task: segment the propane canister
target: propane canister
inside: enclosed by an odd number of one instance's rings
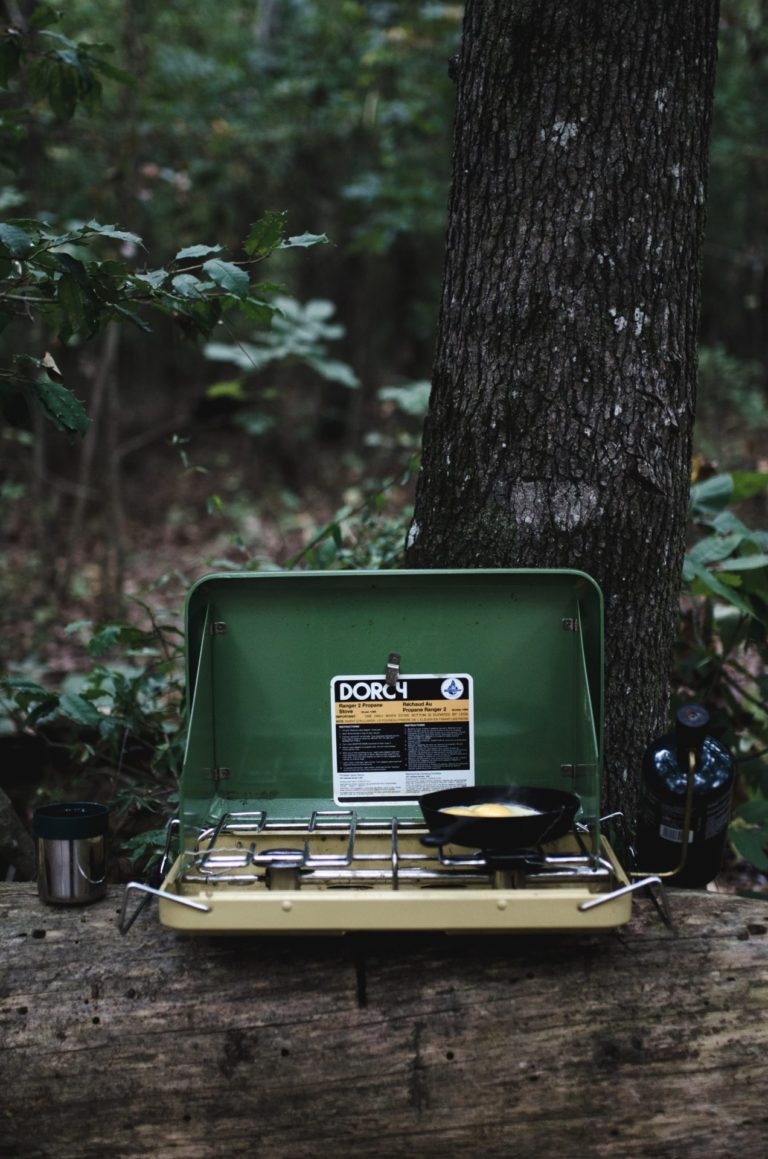
[[[674,731],[654,741],[643,756],[636,840],[637,864],[641,872],[671,874],[669,884],[692,888],[703,887],[717,876],[722,866],[734,784],[734,765],[730,752],[707,732],[709,714],[702,706],[688,705],[677,711]],[[684,840],[686,799],[691,774],[693,785],[687,844]]]

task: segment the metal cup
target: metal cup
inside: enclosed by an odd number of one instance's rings
[[[104,896],[106,892],[106,837],[108,825],[108,810],[106,806],[92,802],[53,803],[37,807],[34,812],[32,829],[36,847],[37,879],[38,893],[43,902],[54,904],[86,904]]]

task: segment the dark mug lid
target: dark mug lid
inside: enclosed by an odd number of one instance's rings
[[[63,802],[39,806],[34,809],[32,828],[34,836],[46,839],[71,840],[106,835],[108,827],[108,808],[104,805],[93,802]]]

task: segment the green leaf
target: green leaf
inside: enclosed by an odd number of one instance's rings
[[[732,472],[733,489],[732,500],[734,504],[753,497],[768,489],[768,472]]]
[[[206,298],[199,294],[196,301],[193,295],[186,297],[180,302],[178,298],[165,300],[161,294],[157,301],[157,305],[167,307],[183,330],[195,335],[208,336],[221,318],[221,301],[218,297]],[[202,283],[202,289],[211,289],[212,283]]]
[[[290,237],[280,245],[280,249],[294,248],[298,247],[302,248],[306,248],[321,244],[330,244],[327,235],[323,234],[314,234],[306,232],[300,235]]]
[[[91,280],[83,262],[66,252],[58,252],[53,255],[55,259],[56,263],[63,272],[71,274],[81,288],[91,288]]]
[[[26,71],[26,78],[30,96],[36,100],[43,100],[47,97],[49,82],[49,77],[52,71],[53,67],[47,58],[32,60],[28,65]]]
[[[692,547],[688,554],[688,558],[699,564],[704,565],[725,560],[736,552],[744,540],[744,535],[737,533],[730,535],[709,535],[702,539]]]
[[[247,272],[233,263],[223,261],[219,259],[211,259],[203,264],[203,269],[215,283],[239,299],[247,298],[250,287],[250,282]]]
[[[160,860],[166,843],[167,828],[144,831],[129,838],[121,843],[121,847],[128,855],[130,859],[134,864],[149,856],[150,859],[144,867],[145,872],[154,862]]]
[[[73,635],[85,628],[89,628],[93,625],[91,620],[80,620],[76,621],[72,621],[66,625],[64,631],[66,635]]]
[[[305,359],[308,365],[325,379],[350,388],[356,388],[360,386],[360,380],[350,366],[342,361],[307,355]]]
[[[690,500],[692,511],[696,515],[712,516],[721,511],[732,499],[734,488],[733,480],[730,474],[720,474],[693,485],[690,490]]]
[[[117,81],[130,87],[135,87],[136,83],[136,76],[102,59],[88,54],[88,60],[92,65],[101,75]],[[113,52],[115,46],[99,44],[88,46],[103,52]]]
[[[285,212],[268,211],[259,221],[252,225],[248,236],[243,244],[243,249],[248,256],[254,259],[261,259],[266,257],[281,244],[284,233],[287,216]]]
[[[247,298],[238,300],[238,307],[244,315],[261,326],[269,326],[277,310],[274,305],[248,296]]]
[[[381,388],[378,393],[378,397],[383,401],[392,403],[405,414],[418,418],[423,419],[427,411],[430,397],[431,385],[430,380],[420,380],[399,386],[389,386]]]
[[[268,295],[275,294],[285,293],[285,287],[275,283],[267,282],[261,282],[251,286],[252,293],[266,294]]]
[[[48,4],[44,3],[40,3],[35,5],[30,18],[30,24],[32,28],[42,29],[50,25],[58,22],[61,18],[61,13]]]
[[[62,714],[79,724],[89,727],[99,727],[103,719],[102,715],[92,703],[79,695],[72,693],[64,693],[59,700],[59,709]]]
[[[148,286],[153,289],[157,289],[162,286],[168,276],[168,271],[162,268],[144,272],[143,273],[130,275],[128,279],[131,284],[135,284],[142,288]]]
[[[14,217],[7,220],[9,224],[28,231],[44,233],[50,230],[48,223],[39,219],[23,217]]]
[[[718,572],[735,572],[759,569],[768,567],[768,554],[764,553],[753,553],[755,554],[741,556],[737,558],[732,558],[725,561],[717,568]]]
[[[711,525],[711,527],[722,535],[728,535],[734,533],[739,533],[745,538],[751,538],[754,534],[743,521],[738,518],[733,512],[726,510],[716,516]]]
[[[243,390],[242,383],[238,380],[224,381],[211,385],[206,391],[206,397],[210,399],[223,398],[229,398],[238,401],[245,401],[247,397]]]
[[[61,33],[48,30],[41,31],[41,36],[53,40],[77,54],[77,47],[76,43]]]
[[[2,681],[3,686],[12,690],[36,696],[46,696],[50,693],[38,683],[24,678],[7,678]]]
[[[112,225],[103,225],[91,219],[86,225],[85,229],[101,236],[134,244],[143,248],[146,248],[141,237],[131,232],[121,230]]]
[[[79,331],[84,325],[86,314],[83,296],[75,278],[70,274],[63,274],[57,284],[57,299],[65,315],[73,333]]]
[[[194,298],[196,299],[201,297],[205,283],[193,275],[189,274],[180,274],[173,278],[171,284],[175,291],[183,297]]]
[[[728,831],[729,839],[743,858],[762,872],[768,872],[768,801],[761,799],[755,799],[740,807],[735,814]]]
[[[66,64],[56,63],[50,70],[48,74],[47,95],[50,106],[56,117],[61,121],[71,120],[76,108],[78,93],[78,81],[75,69]]]
[[[34,242],[30,235],[18,226],[7,222],[0,224],[0,243],[5,246],[14,258],[25,258],[34,247]]]
[[[756,617],[755,610],[743,600],[724,582],[705,567],[689,557],[685,560],[683,572],[684,578],[687,582],[698,581],[705,591],[720,597],[727,603],[736,607],[744,614],[750,617]]]
[[[100,282],[103,287],[110,287],[113,283],[117,283],[111,291],[121,293],[122,285],[127,276],[127,269],[123,261],[115,259],[108,259],[97,263],[97,271]]]
[[[138,315],[133,311],[118,303],[113,303],[113,310],[122,317],[129,321],[144,333],[149,334],[153,332],[151,326],[147,323]]]
[[[88,653],[93,657],[98,657],[103,655],[110,650],[119,642],[123,632],[122,625],[110,624],[102,627],[94,634],[88,644],[87,649]]]
[[[262,369],[275,359],[272,352],[244,342],[237,345],[213,342],[207,344],[204,349],[205,357],[213,361],[231,362],[246,372]]]
[[[77,50],[77,46],[72,43],[72,47],[65,47],[59,50],[55,54],[55,60],[61,64],[72,70],[76,73],[81,73],[80,77],[75,76],[76,86],[76,92],[78,96],[82,94],[86,87],[84,83],[86,76]],[[65,42],[65,45],[73,42],[66,42],[66,38],[59,36],[59,39]],[[60,34],[47,34],[57,36]]]
[[[25,353],[13,356],[13,362],[14,366],[20,369],[29,369],[35,372],[35,373],[41,369],[41,360]],[[26,379],[24,385],[28,385]]]
[[[734,472],[720,474],[693,485],[690,492],[691,508],[695,516],[710,518],[723,512],[725,508],[751,498],[768,489],[768,472]]]
[[[223,248],[221,245],[208,246],[206,245],[194,245],[181,249],[175,256],[174,261],[203,257],[210,254],[221,252]]]
[[[85,435],[90,421],[81,402],[63,385],[43,379],[30,384],[34,400],[39,408],[58,430]]]

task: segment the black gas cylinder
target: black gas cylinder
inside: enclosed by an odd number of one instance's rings
[[[668,880],[671,885],[692,888],[703,887],[717,876],[722,867],[734,780],[733,760],[729,751],[707,733],[709,714],[699,705],[689,705],[678,710],[674,731],[654,741],[645,752],[642,765],[641,786],[635,844],[639,871],[651,873],[668,873],[680,867],[683,851],[686,796],[691,770],[693,774],[693,793],[687,845],[683,867]]]

